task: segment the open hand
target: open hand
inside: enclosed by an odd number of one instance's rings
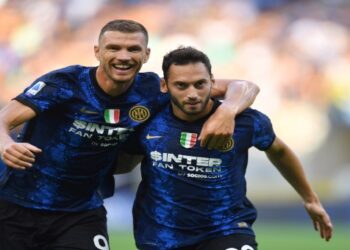
[[[333,224],[332,226],[331,220],[329,216],[319,201],[316,201],[312,202],[306,202],[304,205],[311,219],[312,219],[315,230],[319,231],[320,233],[321,238],[326,239],[324,240],[329,241],[331,239],[333,230]]]

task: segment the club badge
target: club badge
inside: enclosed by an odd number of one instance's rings
[[[221,147],[216,149],[223,152],[226,152],[230,150],[234,147],[234,141],[232,137],[231,137],[227,143]]]
[[[147,120],[150,116],[150,112],[146,107],[142,106],[135,106],[131,108],[129,112],[129,115],[131,119],[137,122],[143,122]]]

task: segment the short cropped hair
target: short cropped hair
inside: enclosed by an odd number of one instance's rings
[[[209,59],[207,55],[201,51],[198,50],[192,47],[186,47],[180,46],[180,47],[176,49],[171,51],[164,56],[163,59],[162,67],[164,80],[167,81],[168,77],[169,69],[172,64],[177,65],[186,65],[192,63],[196,63],[200,62],[204,64],[207,70],[212,78],[211,64]]]
[[[144,34],[145,38],[146,44],[148,44],[148,32],[146,28],[141,24],[137,22],[132,20],[121,19],[117,19],[109,22],[103,26],[100,32],[99,37],[99,42],[103,34],[107,31],[117,31],[125,33],[131,33],[140,32]]]

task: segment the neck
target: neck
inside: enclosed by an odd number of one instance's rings
[[[106,76],[106,75],[101,67],[98,67],[96,71],[96,77],[97,83],[103,91],[107,94],[111,96],[117,96],[122,94],[125,93],[132,84],[132,81],[128,82],[120,82],[114,81]]]

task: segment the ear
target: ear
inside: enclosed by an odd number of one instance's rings
[[[99,50],[99,46],[98,45],[94,45],[94,50],[95,58],[99,61],[100,61]]]
[[[161,78],[160,87],[161,92],[163,93],[167,93],[168,92],[168,88],[166,82],[163,78]]]
[[[150,48],[146,48],[146,55],[143,60],[143,63],[146,63],[148,61],[150,54],[151,51]]]

